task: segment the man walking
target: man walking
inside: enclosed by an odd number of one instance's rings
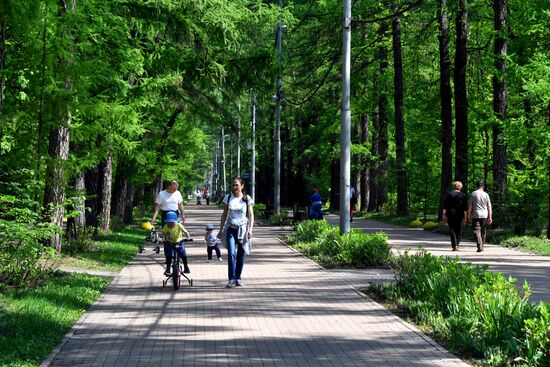
[[[468,216],[472,221],[472,226],[474,234],[476,238],[477,246],[477,252],[483,252],[486,234],[486,226],[492,223],[492,208],[489,195],[484,190],[484,180],[479,180],[476,182],[477,190],[472,193],[469,201]]]

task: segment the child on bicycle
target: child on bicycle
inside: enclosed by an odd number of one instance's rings
[[[190,273],[188,265],[185,247],[183,242],[184,234],[187,239],[191,239],[189,233],[180,222],[178,224],[178,215],[174,212],[167,212],[165,222],[167,223],[162,227],[162,232],[164,236],[164,251],[166,259],[166,271],[163,273],[168,276],[171,274],[171,266],[173,255],[173,249],[177,251],[184,266],[184,273]]]
[[[210,263],[212,260],[212,252],[215,251],[218,259],[220,261],[222,261],[221,252],[219,248],[217,238],[213,233],[214,227],[212,224],[208,224],[207,226],[206,224],[206,231],[205,240],[207,244],[207,252],[208,258],[207,262]]]

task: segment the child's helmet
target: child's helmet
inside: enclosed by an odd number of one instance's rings
[[[166,217],[165,222],[170,223],[176,223],[178,221],[178,217],[176,213],[174,212],[168,212],[166,215]]]
[[[205,228],[207,230],[214,230],[214,225],[210,224],[207,224]]]

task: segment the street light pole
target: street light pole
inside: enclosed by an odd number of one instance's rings
[[[221,132],[221,163],[222,167],[223,183],[222,192],[223,196],[225,196],[227,192],[227,181],[226,170],[225,149],[225,139],[224,128],[222,125]]]
[[[340,234],[350,233],[350,176],[351,134],[350,86],[350,70],[351,48],[351,0],[343,0],[343,55],[342,78],[342,105],[341,112],[340,159]]]
[[[251,143],[251,169],[250,174],[251,186],[250,191],[251,189],[251,195],[254,200],[255,196],[255,145],[256,123],[256,98],[253,88],[251,94],[252,99],[251,112],[251,128],[252,132]]]
[[[237,155],[236,174],[239,178],[241,175],[241,115],[240,117],[241,109],[241,105],[239,101],[238,105],[238,109],[237,130]]]
[[[283,26],[280,19],[279,19],[276,30],[276,46],[277,52],[278,70],[276,80],[276,123],[274,135],[274,210],[274,214],[280,214],[280,197],[281,175],[281,151],[280,128],[280,118],[281,96],[281,75],[282,53],[282,36]],[[277,1],[279,7],[282,7],[282,0]]]

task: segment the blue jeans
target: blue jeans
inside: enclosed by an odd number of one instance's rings
[[[241,245],[239,244],[237,239],[238,233],[238,229],[228,228],[227,238],[228,258],[228,276],[229,280],[241,279],[241,275],[243,270],[244,262],[245,252]]]
[[[180,242],[176,244],[172,243],[164,242],[164,251],[166,259],[166,263],[169,265],[171,263],[172,259],[174,256],[174,251],[177,251],[179,257],[184,263],[185,264],[187,263],[186,250],[183,241],[180,241]]]

